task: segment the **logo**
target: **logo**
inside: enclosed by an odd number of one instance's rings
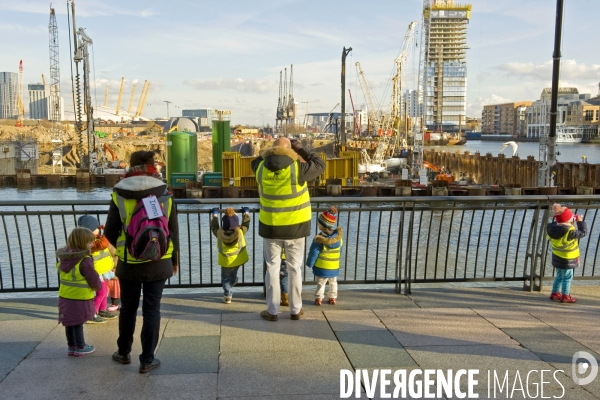
[[[572,375],[574,383],[581,386],[586,385],[592,382],[596,377],[598,373],[598,365],[597,361],[594,356],[587,352],[583,351],[578,351],[573,355],[572,362]],[[587,377],[582,377],[589,372],[589,376],[588,374]]]

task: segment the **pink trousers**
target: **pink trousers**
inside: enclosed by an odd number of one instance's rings
[[[106,281],[103,281],[101,290],[96,292],[96,295],[94,299],[95,311],[96,315],[101,310],[106,310],[107,306],[107,302],[108,288]]]

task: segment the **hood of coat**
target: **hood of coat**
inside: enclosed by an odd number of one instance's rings
[[[237,242],[238,239],[240,234],[240,229],[238,228],[232,231],[224,231],[223,229],[219,229],[217,232],[217,238],[220,240],[224,243],[229,245],[230,244]]]
[[[80,260],[86,256],[90,255],[89,251],[85,250],[74,250],[67,247],[63,247],[55,251],[56,257],[61,261],[60,268],[62,272],[70,272]]]
[[[341,241],[341,240],[343,236],[343,231],[341,227],[337,227],[337,228],[331,235],[327,236],[325,236],[323,232],[322,232],[315,236],[315,241],[318,243],[329,246],[333,245]]]
[[[167,193],[167,185],[162,181],[153,177],[147,176],[132,176],[123,179],[115,185],[113,190],[119,195],[127,199],[133,199],[138,200],[146,197],[152,195],[159,197]]]
[[[569,230],[571,226],[571,224],[560,224],[556,222],[551,222],[553,223],[548,224],[547,229],[548,236],[549,236],[553,239],[559,239],[565,235]]]
[[[291,149],[280,147],[272,147],[264,151],[261,155],[264,160],[264,166],[271,171],[278,171],[283,169],[289,166],[295,161],[299,159],[298,155]]]

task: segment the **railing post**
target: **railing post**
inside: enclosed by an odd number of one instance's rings
[[[414,215],[415,205],[411,201],[411,207],[409,225],[408,233],[405,260],[405,272],[404,276],[405,282],[405,295],[410,295],[411,293],[412,264],[412,253],[413,241],[414,219]]]
[[[542,207],[542,203],[538,202],[532,221],[527,244],[527,250],[524,267],[524,278],[525,276],[523,290],[531,292],[534,291],[541,291],[541,276],[540,269],[544,269],[542,265],[544,261],[542,256],[546,246],[544,242],[545,223],[548,219],[549,207],[545,207],[541,221],[540,220],[540,212]],[[528,261],[532,264],[528,275],[527,273],[527,268]]]

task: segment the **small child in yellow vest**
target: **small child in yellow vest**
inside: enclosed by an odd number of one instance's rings
[[[221,228],[218,221],[219,209],[217,208],[212,209],[211,230],[213,234],[217,239],[218,263],[221,267],[221,278],[224,292],[223,303],[230,304],[232,300],[232,288],[237,284],[238,280],[237,274],[239,267],[246,263],[249,259],[244,235],[248,229],[250,221],[249,208],[244,207],[242,224],[240,226],[238,214],[230,207],[226,209],[221,221]]]
[[[95,270],[90,251],[95,240],[94,235],[88,228],[77,227],[69,234],[66,247],[56,250],[56,256],[60,260],[57,264],[60,285],[59,290],[59,321],[65,328],[68,346],[68,356],[82,356],[94,352],[94,347],[85,343],[83,328],[83,324],[95,315],[94,298],[96,292],[101,290],[102,284],[98,274]]]
[[[320,231],[315,237],[310,247],[307,259],[307,266],[313,269],[313,273],[317,279],[317,287],[315,295],[315,305],[320,306],[324,297],[325,286],[329,281],[328,303],[334,306],[337,302],[337,277],[339,273],[341,249],[343,244],[341,227],[335,228],[337,210],[333,205],[328,210],[318,215],[317,222]]]
[[[552,207],[554,222],[547,224],[547,237],[550,239],[552,247],[552,265],[555,269],[556,274],[550,299],[556,301],[563,303],[575,303],[577,300],[570,295],[570,287],[573,276],[574,269],[580,266],[580,260],[579,239],[587,235],[587,226],[583,219],[583,215],[574,215],[570,209],[555,203]]]

